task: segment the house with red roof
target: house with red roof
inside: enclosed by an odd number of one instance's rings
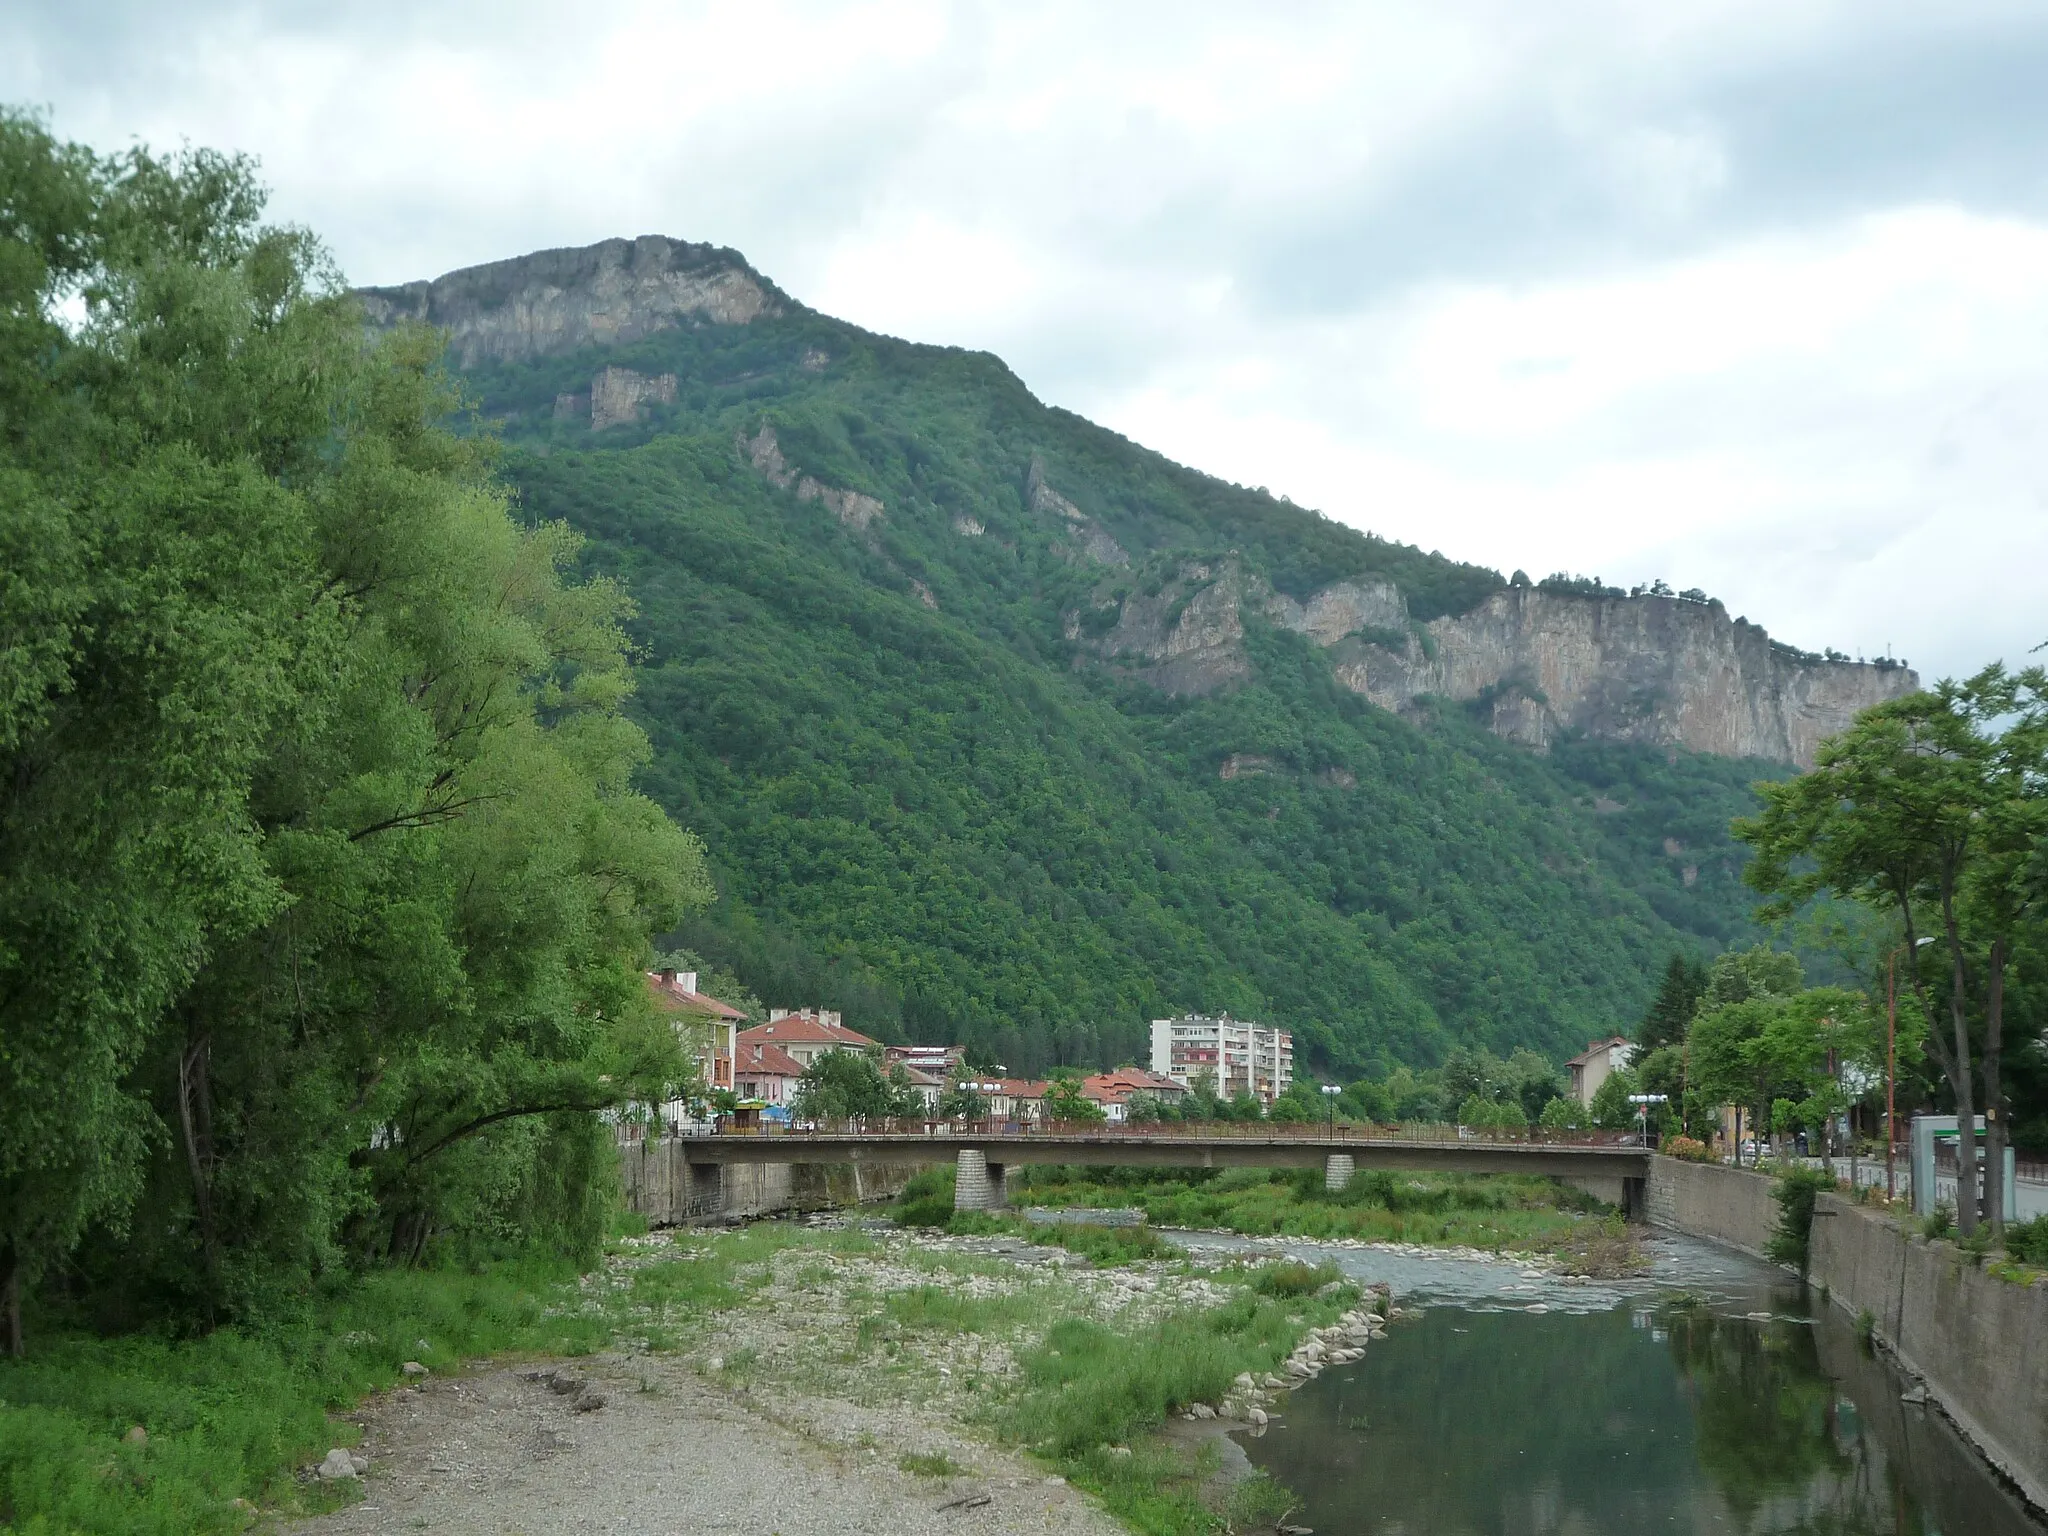
[[[665,969],[645,974],[645,983],[656,1006],[668,1015],[687,1049],[694,1055],[704,1087],[710,1091],[734,1089],[733,1071],[738,1025],[747,1015],[741,1010],[699,991],[699,973]],[[689,1118],[687,1106],[678,1101],[667,1107],[670,1120],[679,1121]]]
[[[771,1112],[771,1118],[783,1118],[793,1103],[797,1086],[806,1068],[779,1045],[762,1042],[748,1043],[743,1037],[738,1043],[735,1064],[736,1091],[742,1101],[756,1102]]]
[[[877,1046],[879,1042],[843,1026],[839,1012],[817,1009],[772,1011],[768,1022],[739,1032],[738,1041],[741,1045],[772,1045],[785,1052],[805,1069],[819,1056],[833,1050],[864,1051]]]
[[[1170,1077],[1134,1066],[1126,1066],[1111,1072],[1095,1074],[1081,1080],[1081,1094],[1101,1106],[1108,1122],[1121,1124],[1126,1120],[1131,1102],[1136,1097],[1148,1095],[1156,1099],[1175,1101],[1186,1096],[1188,1089]]]

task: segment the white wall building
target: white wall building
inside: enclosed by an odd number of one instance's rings
[[[1248,1092],[1268,1107],[1290,1087],[1293,1077],[1291,1034],[1287,1031],[1251,1022],[1192,1015],[1151,1021],[1151,1070],[1189,1088],[1206,1075],[1220,1097],[1229,1098]]]
[[[1570,1094],[1583,1106],[1589,1106],[1602,1083],[1611,1075],[1630,1066],[1636,1051],[1635,1045],[1624,1037],[1614,1036],[1604,1040],[1591,1042],[1585,1051],[1570,1059],[1566,1064],[1570,1079]]]

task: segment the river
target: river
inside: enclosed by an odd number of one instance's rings
[[[1934,1409],[1901,1401],[1910,1384],[1863,1346],[1840,1309],[1809,1300],[1792,1276],[1705,1241],[1662,1235],[1649,1241],[1653,1270],[1640,1282],[1573,1283],[1507,1263],[1288,1240],[1277,1251],[1335,1265],[1364,1283],[1387,1282],[1405,1316],[1357,1363],[1332,1369],[1285,1399],[1271,1427],[1239,1436],[1249,1458],[1301,1498],[1287,1522],[1331,1536],[1630,1536],[1666,1532],[1721,1536],[2043,1536],[2043,1531]],[[1243,1239],[1188,1233],[1175,1240],[1210,1251],[1251,1246]]]

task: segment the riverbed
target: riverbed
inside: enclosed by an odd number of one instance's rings
[[[2043,1530],[1933,1407],[1903,1401],[1913,1385],[1865,1347],[1839,1309],[1809,1297],[1793,1275],[1711,1242],[1665,1234],[1649,1239],[1650,1272],[1628,1281],[1575,1281],[1537,1266],[1485,1256],[1187,1233],[1175,1237],[1195,1252],[1254,1248],[1337,1265],[1350,1278],[1387,1285],[1398,1313],[1386,1339],[1289,1396],[1269,1429],[1239,1435],[1250,1461],[1283,1482],[1301,1501],[1287,1521],[1325,1536],[1637,1536],[1641,1533],[1824,1533],[1834,1536],[2042,1536]]]

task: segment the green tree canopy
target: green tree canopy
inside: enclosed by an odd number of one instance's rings
[[[1080,1075],[1071,1072],[1057,1074],[1049,1081],[1043,1102],[1043,1111],[1047,1119],[1058,1122],[1076,1122],[1099,1123],[1105,1119],[1105,1113],[1101,1106],[1084,1095]]]
[[[1637,1030],[1636,1041],[1645,1052],[1681,1042],[1708,984],[1708,973],[1705,964],[1681,952],[1670,957],[1657,993]]]
[[[2048,823],[2048,673],[2037,667],[2015,675],[1993,665],[1965,683],[1951,683],[1865,711],[1850,730],[1822,745],[1814,771],[1780,784],[1760,786],[1765,811],[1736,825],[1736,833],[1757,851],[1747,877],[1768,899],[1767,914],[1786,915],[1824,892],[1863,904],[1889,917],[1900,937],[1898,972],[1962,1120],[1972,1120],[1979,1102],[1988,1102],[1987,1139],[1990,1157],[2001,1161],[2010,1113],[2001,1077],[2006,974],[2013,954],[2038,924],[2043,883],[2040,850]],[[1976,1226],[1975,1163],[1965,1158],[1959,1171],[1958,1220],[1966,1234]],[[2001,1219],[1995,1181],[1991,1216]],[[1974,1073],[1981,1059],[1984,1094]]]
[[[649,936],[710,896],[699,846],[631,787],[647,741],[621,711],[631,687],[620,590],[574,579],[580,540],[563,526],[514,519],[485,445],[436,427],[459,403],[438,370],[439,337],[405,330],[366,348],[357,311],[311,237],[260,223],[263,196],[246,162],[201,151],[104,157],[54,141],[34,119],[0,112],[0,1285],[12,1298],[62,1255],[109,1297],[218,1315],[353,1259],[417,1255],[433,1237],[536,1237],[592,1253],[611,1176],[598,1109],[663,1091],[687,1074],[671,1030],[653,1015],[638,974]]]
[[[900,1070],[893,1076],[884,1066],[879,1051],[832,1050],[815,1057],[798,1081],[795,1099],[796,1113],[808,1119],[876,1119],[921,1115],[924,1103]]]

